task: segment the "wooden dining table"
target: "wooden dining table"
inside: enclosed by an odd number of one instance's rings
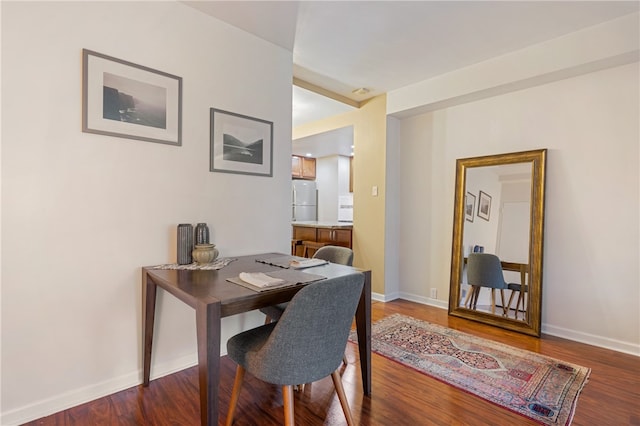
[[[230,316],[289,301],[305,284],[273,289],[259,292],[231,282],[227,278],[236,278],[242,272],[269,272],[280,269],[278,267],[257,261],[286,255],[278,253],[266,253],[239,257],[219,270],[162,269],[142,267],[143,333],[143,386],[149,386],[150,378],[156,299],[158,287],[195,309],[201,417],[201,425],[218,425],[218,411],[221,340],[221,318]],[[327,278],[334,278],[358,272],[364,272],[365,282],[355,316],[364,396],[371,396],[371,271],[331,263],[304,269],[304,272],[321,275]]]

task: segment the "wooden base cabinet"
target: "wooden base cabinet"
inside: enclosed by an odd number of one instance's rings
[[[342,247],[352,248],[352,229],[350,228],[326,226],[320,226],[316,227],[312,226],[299,226],[293,225],[293,232],[292,239],[295,240],[320,242],[329,245],[344,246]],[[296,255],[301,256],[303,255],[303,248],[301,243],[293,249]]]
[[[317,241],[317,228],[313,227],[301,226],[297,226],[293,225],[293,239],[297,240],[308,241]]]
[[[353,247],[352,246],[352,229],[337,229],[317,228],[317,242],[323,242],[328,243],[331,245],[341,246],[349,248]]]

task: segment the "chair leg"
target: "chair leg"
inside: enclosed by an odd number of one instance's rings
[[[505,303],[504,290],[502,289],[500,289],[501,299],[501,303],[503,311],[503,316],[507,316],[508,311],[506,310]]]
[[[284,408],[285,426],[292,426],[295,424],[294,415],[294,408],[293,389],[292,385],[286,385],[282,387],[283,398],[284,404]]]
[[[230,426],[233,424],[233,419],[236,406],[239,398],[239,394],[243,383],[243,379],[245,374],[245,370],[242,366],[238,365],[236,371],[236,373],[233,388],[229,405],[229,408],[225,425]]]
[[[507,316],[508,316],[510,311],[512,302],[516,291],[514,290],[512,290],[508,301],[507,310]],[[515,319],[517,319],[517,306],[516,308],[515,315]]]
[[[265,318],[265,322],[264,324],[266,325],[271,323],[272,321],[272,319],[267,315]]]
[[[494,314],[495,314],[495,289],[493,288],[491,288],[491,313]]]
[[[352,426],[355,425],[346,396],[340,376],[337,370],[332,373],[331,376],[339,399],[346,418],[348,426]]]
[[[470,286],[466,297],[464,303],[463,307],[470,307],[469,304],[471,297],[475,288],[474,286]]]
[[[471,297],[469,308],[475,310],[477,305],[477,301],[479,296],[480,287],[478,286],[471,286],[470,292],[469,294]]]

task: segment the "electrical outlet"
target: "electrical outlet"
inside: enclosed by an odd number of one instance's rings
[[[435,299],[437,299],[437,289],[435,288],[431,288],[430,293],[430,298]]]

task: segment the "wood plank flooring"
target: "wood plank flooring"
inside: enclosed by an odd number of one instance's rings
[[[401,313],[489,339],[592,368],[591,378],[579,398],[573,426],[640,425],[640,357],[620,353],[545,335],[540,339],[449,316],[445,310],[405,301],[373,303],[372,321],[396,313]],[[341,370],[344,385],[355,421],[362,425],[531,425],[536,423],[377,355],[372,354],[372,398],[363,397],[355,345],[349,344],[346,352],[350,363]],[[199,400],[197,372],[194,367],[153,381],[148,388],[137,386],[26,424],[52,426],[83,425],[199,425]],[[282,397],[279,387],[266,384],[247,374],[235,418],[235,425],[283,425]],[[298,425],[342,425],[346,423],[330,378],[306,386],[303,392],[295,393],[295,417]],[[220,410],[226,415],[236,365],[224,356],[221,361]],[[219,424],[225,423],[223,415]]]

